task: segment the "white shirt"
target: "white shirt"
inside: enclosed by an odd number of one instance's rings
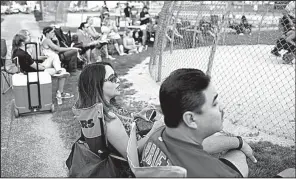
[[[115,10],[115,16],[121,16],[121,7],[119,6],[120,7],[116,7]]]

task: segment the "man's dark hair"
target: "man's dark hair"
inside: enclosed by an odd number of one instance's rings
[[[184,112],[188,111],[192,111],[198,113],[202,113],[201,109],[205,101],[205,96],[203,92],[209,85],[210,81],[210,77],[204,74],[201,70],[188,68],[179,69],[174,71],[165,79],[160,88],[159,96],[161,109],[164,115],[164,120],[167,127],[175,128],[179,125],[182,120]]]
[[[82,22],[78,28],[78,29],[83,30],[81,29],[85,27],[85,24],[87,24],[87,22]]]

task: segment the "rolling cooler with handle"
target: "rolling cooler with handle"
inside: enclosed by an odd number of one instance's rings
[[[54,112],[54,105],[52,101],[52,82],[50,74],[46,72],[39,71],[38,62],[37,43],[33,42],[25,43],[25,49],[27,52],[27,46],[31,44],[35,46],[36,51],[36,56],[37,72],[30,72],[26,74],[21,73],[12,75],[12,81],[14,98],[12,107],[14,107],[15,118],[19,116],[19,115],[37,112],[48,111]]]

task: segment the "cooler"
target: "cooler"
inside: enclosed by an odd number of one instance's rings
[[[21,73],[12,75],[12,82],[14,98],[15,114],[17,118],[19,114],[34,112],[39,111],[52,111],[53,113],[54,107],[54,106],[52,102],[52,83],[51,76],[46,72],[39,72],[40,92],[40,106],[39,103],[37,77],[37,72],[32,72],[28,73],[29,82],[35,84],[30,84],[28,90],[27,75]]]

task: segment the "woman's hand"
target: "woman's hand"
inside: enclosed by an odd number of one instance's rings
[[[81,51],[81,49],[76,47],[70,47],[71,50],[74,50]]]
[[[149,105],[151,106],[148,106],[143,109],[138,113],[134,114],[134,118],[139,117],[147,121],[149,121],[148,116],[147,118],[146,113],[150,110],[156,110],[156,109],[153,105]]]
[[[151,129],[152,134],[154,132],[161,127],[165,125],[164,120],[164,118],[162,118],[160,119],[155,121]]]

